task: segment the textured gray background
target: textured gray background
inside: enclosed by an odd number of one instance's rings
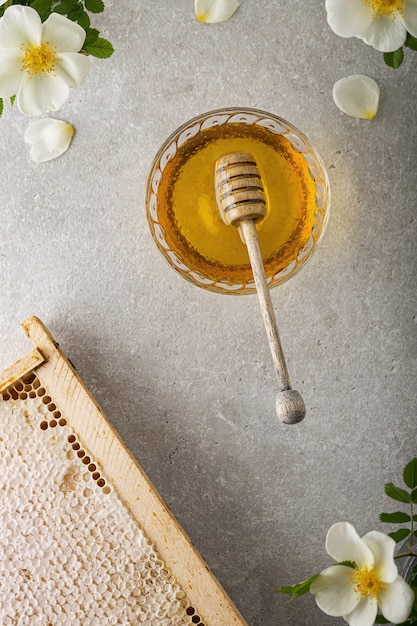
[[[311,596],[289,605],[286,597],[272,594],[276,587],[301,580],[331,563],[324,550],[325,532],[334,521],[350,520],[361,533],[381,526],[377,514],[392,507],[382,490],[385,481],[401,481],[402,466],[416,454],[415,435],[417,354],[416,233],[416,53],[408,51],[403,66],[396,71],[384,66],[382,55],[356,39],[342,40],[327,27],[324,1],[244,0],[232,19],[219,25],[202,25],[195,20],[192,0],[108,0],[106,11],[92,21],[117,48],[111,60],[93,60],[90,77],[56,116],[72,123],[77,130],[68,153],[45,165],[32,162],[22,136],[30,121],[14,109],[0,120],[1,189],[0,252],[0,368],[9,365],[31,348],[19,323],[34,313],[45,322],[217,576],[250,625],[321,626],[340,622],[322,615]],[[274,407],[276,384],[256,296],[226,297],[196,288],[173,273],[157,250],[148,231],[144,202],[147,176],[155,153],[165,138],[190,117],[224,106],[259,107],[287,119],[308,135],[327,165],[332,191],[332,211],[327,231],[317,254],[295,278],[271,292],[293,385],[302,392],[309,412],[304,422],[294,427],[277,424]],[[381,88],[380,110],[372,122],[353,119],[337,110],[331,96],[334,81],[356,72],[375,77]]]

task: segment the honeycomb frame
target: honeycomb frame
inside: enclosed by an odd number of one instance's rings
[[[140,623],[171,626],[245,626],[245,622],[149,480],[143,470],[121,440],[105,415],[47,329],[38,318],[32,317],[21,325],[36,347],[31,353],[0,374],[0,400],[12,420],[20,413],[21,423],[35,430],[39,441],[61,442],[67,462],[59,461],[60,469],[59,497],[66,499],[81,493],[88,506],[89,498],[101,498],[100,502],[112,502],[108,518],[114,508],[119,515],[124,514],[123,526],[133,525],[132,533],[142,533],[144,549],[147,554],[143,568],[139,571],[140,554],[115,565],[130,571],[130,590],[121,597],[120,584],[112,587],[107,579],[94,587],[106,593],[109,605],[114,609],[111,623],[124,625]],[[3,623],[8,626],[13,624],[54,625],[68,622],[53,619],[48,610],[42,614],[20,590],[20,601]],[[135,616],[125,608],[129,601],[133,607],[132,593],[139,595],[140,575],[144,577],[147,601],[156,594],[160,599],[169,592],[170,603],[163,599],[150,607],[142,607]],[[21,560],[19,572],[20,589],[27,589],[32,576],[33,563]],[[95,621],[86,614],[80,617],[78,613],[73,612],[71,623],[96,624],[104,623],[101,618]],[[2,550],[13,552],[5,536]],[[15,440],[10,449],[19,448]],[[117,571],[105,575],[116,577]],[[80,601],[77,606],[82,607],[84,601]],[[25,621],[25,611],[30,621]],[[119,560],[123,557],[119,548]],[[9,424],[7,432],[13,431]],[[75,564],[77,559],[72,555]]]

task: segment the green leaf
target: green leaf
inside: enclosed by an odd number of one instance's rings
[[[79,6],[77,0],[64,0],[58,4],[54,7],[54,12],[58,13],[62,15],[67,15],[72,11],[76,10]]]
[[[388,533],[388,537],[389,536],[397,543],[404,540],[405,539],[410,535],[411,530],[406,528],[402,528],[398,530],[391,533]]]
[[[70,11],[69,10],[67,17],[71,20],[78,23],[78,19],[82,16],[83,12],[83,8],[79,5],[75,7]]]
[[[375,619],[375,623],[378,624],[386,624],[390,623],[389,621],[385,619],[382,615],[378,614]]]
[[[83,8],[82,7],[80,0],[59,0],[59,2],[54,9],[54,11],[57,11],[60,6],[61,10],[65,10],[67,13],[79,7]]]
[[[417,504],[417,488],[413,490],[411,494],[411,502]]]
[[[87,46],[91,45],[93,43],[97,40],[99,36],[99,32],[97,29],[91,28],[87,28],[86,31],[86,38],[84,44],[84,49],[86,45]]]
[[[386,64],[391,67],[395,69],[397,69],[401,64],[403,60],[403,50],[404,49],[400,48],[398,50],[391,52],[387,52],[383,53],[383,57]]]
[[[10,106],[12,107],[15,101],[16,97],[16,95],[14,95],[10,97]]]
[[[417,457],[415,457],[407,464],[404,470],[403,474],[403,478],[406,485],[411,489],[417,488]]]
[[[385,486],[385,493],[391,498],[398,501],[405,503],[411,503],[411,497],[410,493],[401,488],[397,487],[392,483],[387,483]]]
[[[344,561],[337,563],[337,565],[341,565],[352,568],[354,569],[356,566],[355,562],[347,560],[345,561]]]
[[[104,11],[104,5],[103,0],[85,0],[85,8],[92,13],[100,13]]]
[[[409,33],[407,33],[407,35],[406,40],[404,45],[413,50],[417,50],[417,38],[413,36]]]
[[[88,14],[83,10],[82,10],[79,14],[76,20],[79,25],[85,30],[86,30],[86,32],[90,25],[90,18]]]
[[[34,1],[30,3],[30,7],[37,11],[40,14],[48,14],[51,12],[52,8],[52,0],[34,0]]]
[[[292,595],[291,601],[295,600],[306,593],[310,591],[310,587],[312,583],[318,576],[318,574],[316,574],[306,580],[291,586],[283,586],[274,591],[276,593],[280,593],[290,595]]]
[[[0,118],[3,112],[4,106],[3,101],[0,97]]]
[[[381,522],[390,523],[400,523],[407,522],[411,521],[411,516],[403,512],[395,512],[393,513],[384,513],[380,514],[380,520]]]
[[[84,45],[84,50],[93,56],[100,58],[106,58],[110,57],[113,53],[114,49],[111,43],[107,40],[99,37],[91,44]]]

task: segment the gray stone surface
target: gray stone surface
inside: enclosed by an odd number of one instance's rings
[[[22,136],[30,121],[16,110],[5,112],[1,120],[0,153],[2,171],[0,237],[0,368],[6,367],[31,347],[19,323],[34,313],[44,321],[78,369],[86,383],[250,625],[317,626],[342,622],[322,615],[311,596],[290,604],[272,591],[278,586],[301,580],[331,563],[324,550],[325,532],[334,521],[350,520],[360,532],[383,528],[377,515],[391,506],[382,491],[385,481],[400,481],[402,467],[416,452],[417,297],[416,290],[416,53],[408,52],[403,66],[395,71],[383,65],[382,55],[356,39],[342,40],[327,27],[324,1],[244,0],[231,21],[216,25],[200,25],[194,17],[192,0],[108,0],[106,11],[94,23],[115,44],[116,52],[110,60],[93,60],[90,77],[56,116],[72,123],[77,131],[67,154],[44,165],[32,162]],[[332,191],[332,211],[327,231],[317,254],[295,278],[271,292],[293,385],[304,395],[308,413],[302,424],[285,427],[277,422],[274,409],[276,384],[256,297],[225,297],[196,288],[176,275],[163,260],[150,237],[145,214],[146,179],[157,148],[172,131],[195,115],[224,106],[257,107],[284,117],[306,133],[321,154],[328,170]],[[331,96],[335,80],[358,72],[374,77],[381,87],[380,111],[372,122],[353,119],[337,110]]]

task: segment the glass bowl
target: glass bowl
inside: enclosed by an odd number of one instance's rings
[[[323,162],[306,137],[291,124],[273,114],[251,108],[226,108],[205,113],[183,124],[160,147],[152,165],[147,184],[146,211],[151,233],[156,245],[170,266],[185,279],[202,288],[219,293],[245,295],[256,291],[246,247],[241,239],[237,228],[225,224],[217,207],[214,184],[215,161],[220,157],[231,152],[248,152],[252,154],[258,166],[267,200],[267,211],[265,217],[257,223],[258,237],[268,284],[272,288],[293,276],[312,255],[323,235],[329,214],[330,194],[328,179]]]

